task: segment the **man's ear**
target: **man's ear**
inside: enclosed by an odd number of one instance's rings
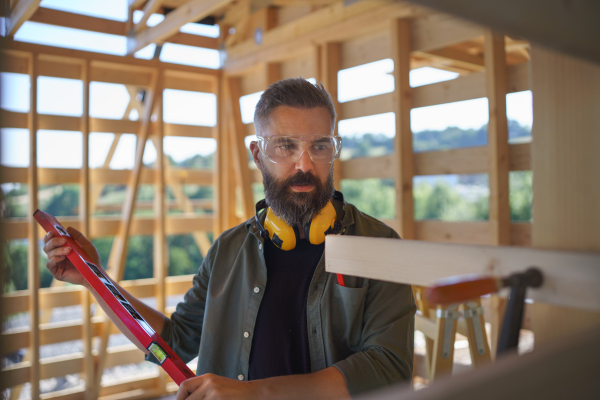
[[[250,149],[252,153],[253,159],[258,169],[262,171],[262,167],[260,157],[260,150],[256,141],[252,141],[250,144]]]

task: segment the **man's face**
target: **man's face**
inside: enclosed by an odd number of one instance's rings
[[[268,204],[278,216],[291,225],[304,226],[319,212],[332,197],[333,192],[332,163],[313,163],[308,152],[304,152],[295,164],[276,164],[263,157],[256,142],[252,142],[250,146],[255,163],[263,174],[263,180],[265,187],[265,196]],[[269,124],[263,129],[262,136],[268,137],[278,135],[298,136],[315,135],[331,135],[331,117],[328,110],[323,107],[308,109],[303,109],[284,106],[279,106],[269,115]]]

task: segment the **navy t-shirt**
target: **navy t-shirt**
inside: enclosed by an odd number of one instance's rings
[[[253,380],[279,376],[310,373],[310,355],[308,341],[306,305],[309,287],[316,267],[323,254],[325,244],[313,245],[306,240],[298,240],[295,248],[289,251],[284,251],[278,248],[267,237],[264,252],[267,271],[267,283],[257,316],[249,363],[249,380]]]

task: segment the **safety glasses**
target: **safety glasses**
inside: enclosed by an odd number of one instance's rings
[[[332,163],[335,159],[339,158],[342,146],[342,141],[340,137],[328,135],[314,135],[298,136],[279,135],[266,137],[258,136],[258,146],[262,154],[270,161],[277,164],[295,164],[306,150],[308,153],[312,162],[322,164]]]

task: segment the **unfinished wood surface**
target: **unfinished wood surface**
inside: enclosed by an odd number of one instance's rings
[[[412,88],[413,96],[413,108],[417,108],[443,104],[486,97],[485,78],[485,73],[474,73],[451,80]],[[341,112],[340,119],[348,119],[389,112],[393,112],[393,97],[392,93],[387,93],[346,102],[341,105]],[[527,71],[528,63],[508,67],[508,76],[507,91],[511,93],[530,89]]]
[[[163,40],[177,33],[180,27],[188,23],[198,21],[232,2],[234,0],[192,0],[183,5],[178,7],[167,15],[164,20],[155,26],[144,29],[131,38],[128,38],[127,50],[129,55],[134,53],[153,43]]]
[[[15,34],[25,21],[26,21],[33,15],[40,4],[41,0],[21,0],[17,1],[10,1],[6,3],[5,31],[3,36],[11,37]]]
[[[489,112],[488,132],[489,174],[489,186],[490,190],[489,209],[490,237],[492,244],[505,245],[510,244],[510,216],[509,193],[509,166],[508,122],[506,111],[506,104],[507,74],[504,36],[486,29],[484,37],[484,53],[486,84]]]
[[[253,66],[261,62],[279,62],[296,58],[313,52],[314,45],[329,42],[339,42],[387,28],[391,19],[412,16],[418,13],[414,7],[404,4],[394,4],[388,1],[378,1],[360,2],[344,9],[341,3],[322,9],[284,25],[278,27],[264,34],[263,43],[259,48],[250,40],[228,49],[229,57],[225,64],[224,68],[228,74],[242,75]]]
[[[315,76],[316,62],[315,58],[314,53],[308,53],[301,57],[285,61],[280,63],[280,73],[281,79],[291,78],[298,77],[302,77],[306,79],[312,78],[316,78]],[[321,77],[320,81],[324,80]]]
[[[320,47],[322,52],[320,57],[321,65],[320,67],[321,81],[325,88],[330,93],[333,104],[337,116],[340,112],[340,104],[338,100],[338,72],[340,68],[341,60],[341,47],[340,43],[325,43]],[[341,181],[342,175],[341,162],[338,158],[334,163],[333,177],[336,190],[341,190]],[[338,136],[338,124],[336,119],[334,126],[333,135]]]
[[[241,193],[243,215],[242,219],[249,219],[254,213],[254,204],[251,185],[250,172],[248,165],[248,160],[247,151],[243,141],[241,133],[245,129],[241,118],[241,114],[239,102],[240,95],[239,82],[239,78],[227,78],[226,82],[228,106],[226,110],[228,115],[230,140],[232,155],[232,159],[237,183]]]
[[[592,64],[548,51],[534,46],[532,50],[532,74],[533,110],[536,120],[532,133],[535,139],[531,145],[536,155],[533,159],[533,205],[535,212],[535,221],[532,234],[533,247],[572,250],[600,251],[600,186],[597,179],[600,174],[600,137],[597,133],[600,126],[600,116],[597,111],[600,107],[600,67]],[[533,318],[536,345],[543,345],[557,338],[563,337],[594,323],[600,323],[600,316],[587,313],[575,313],[565,309],[535,306]],[[572,270],[573,266],[564,265],[564,274]],[[561,321],[560,327],[556,323],[557,319]]]
[[[414,153],[414,176],[431,175],[487,173],[488,152],[486,147],[467,147],[465,148]],[[372,157],[360,157],[347,160],[341,162],[342,170],[342,179],[393,178],[392,165],[394,155]],[[509,166],[511,171],[531,170],[531,143],[509,145]]]
[[[39,351],[39,324],[40,320],[39,313],[39,300],[40,274],[38,263],[39,255],[38,234],[37,223],[33,216],[38,207],[38,182],[37,159],[37,133],[38,129],[37,106],[38,79],[37,64],[37,58],[34,54],[29,61],[30,91],[30,98],[28,118],[29,140],[28,196],[28,215],[27,220],[28,224],[27,281],[30,294],[28,312],[29,310],[31,331],[28,352],[31,362],[30,380],[31,384],[31,398],[39,398],[40,390],[39,384],[40,376]]]
[[[528,297],[545,303],[577,308],[600,311],[600,293],[595,289],[600,278],[600,253],[567,252],[510,247],[449,244],[416,241],[329,235],[326,239],[326,271],[383,280],[427,286],[443,277],[473,273],[500,276],[506,276],[513,272],[521,272],[532,266],[538,267],[544,273],[544,283],[541,288],[528,291]]]
[[[195,73],[204,75],[209,79],[220,76],[221,72],[218,70],[172,63],[160,62],[158,63],[154,60],[148,60],[132,57],[128,57],[69,49],[8,40],[4,38],[0,38],[0,45],[4,54],[10,54],[10,51],[30,52],[46,56],[56,56],[79,59],[90,59],[92,72],[96,62],[109,63],[115,68],[126,70],[131,66],[136,67],[140,67],[140,71],[144,71],[148,68],[156,68]],[[79,74],[72,79],[80,79]],[[7,66],[15,65],[13,62]]]
[[[409,80],[411,43],[411,22],[405,19],[392,21],[390,32],[392,51],[392,58],[394,62],[394,75],[395,89],[393,93],[393,106],[395,117],[395,128],[394,149],[395,153],[394,170],[396,201],[395,213],[400,227],[399,235],[407,240],[415,238],[414,225],[414,211],[413,188],[414,164],[413,156],[411,123],[412,93]]]
[[[124,22],[90,16],[42,7],[39,7],[31,17],[29,21],[89,31],[121,36],[125,36],[129,30],[127,27],[127,22]],[[179,32],[164,40],[166,42],[213,49],[218,49],[217,40],[214,38]]]

